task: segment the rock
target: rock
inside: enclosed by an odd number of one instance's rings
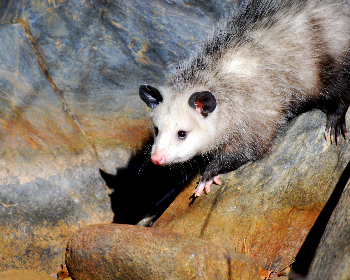
[[[112,190],[108,189],[100,175],[100,169],[111,175],[127,166],[131,155],[149,138],[150,132],[147,110],[136,94],[140,83],[162,83],[166,70],[188,55],[206,35],[214,20],[235,5],[230,1],[152,1],[152,5],[142,0],[110,1],[13,0],[0,3],[0,174],[0,234],[1,270],[16,268],[31,268],[51,272],[63,262],[65,243],[78,228],[91,224],[106,223],[126,217],[114,217],[118,211],[110,196]],[[244,250],[264,267],[280,267],[290,262],[331,193],[349,157],[349,144],[343,141],[337,146],[324,142],[323,135],[325,117],[319,112],[312,112],[297,118],[286,136],[268,157],[258,162],[249,164],[232,173],[225,175],[223,187],[214,187],[211,195],[199,197],[189,208],[188,199],[195,186],[194,182],[183,192],[156,224],[154,228],[168,230],[169,234],[180,233],[182,238],[198,238],[232,252]],[[127,202],[133,200],[119,189],[130,187],[127,181],[116,187],[113,195]],[[126,219],[134,222],[143,215],[139,214]],[[130,188],[134,195],[143,196],[143,192]],[[153,202],[139,212],[146,213]],[[129,208],[137,209],[138,202]]]
[[[120,220],[135,223],[157,203],[152,201],[139,209],[133,202],[149,200],[141,191],[133,190],[133,196],[139,195],[138,199],[132,199],[122,191],[130,186],[127,182],[119,184],[112,195],[113,190],[107,187],[100,174],[99,170],[112,174],[128,165],[129,158],[150,136],[150,125],[144,103],[138,99],[138,88],[141,83],[157,83],[163,81],[166,70],[188,55],[207,34],[213,23],[224,11],[233,7],[232,1],[154,1],[150,3],[141,0],[123,1],[108,1],[15,0],[0,2],[0,217],[0,270],[15,268],[31,268],[51,272],[63,262],[66,242],[77,229],[90,224],[110,222]],[[130,204],[121,216],[119,201]],[[158,190],[149,190],[150,195]],[[163,193],[154,195],[158,199]]]
[[[242,254],[228,251],[222,247],[213,245],[200,239],[169,232],[159,228],[155,229],[135,226],[115,224],[111,225],[94,225],[80,229],[67,244],[66,261],[72,279],[102,279],[106,280],[111,279],[237,279],[260,279],[259,270],[249,258]]]
[[[247,164],[235,171],[224,175],[222,179],[222,186],[213,186],[212,190],[209,195],[202,195],[194,201],[189,200],[196,186],[196,180],[189,185],[154,224],[153,229],[161,228],[173,232],[199,238],[224,247],[231,251],[243,251],[254,258],[261,268],[268,270],[275,269],[280,269],[292,263],[313,224],[326,203],[347,164],[350,157],[350,142],[342,139],[338,145],[327,143],[324,138],[325,115],[317,109],[300,116],[293,120],[285,135],[279,139],[270,154],[259,161]]]
[[[0,272],[0,279],[3,280],[53,280],[58,278],[56,278],[48,275],[42,272],[37,271],[33,270],[19,269],[17,270],[12,270],[4,271]]]
[[[335,279],[339,280],[344,279],[350,279],[350,217],[350,211],[349,207],[350,199],[350,182],[349,180],[339,201],[339,202],[334,210],[325,230],[322,237],[309,270],[308,279],[312,280],[319,279]]]
[[[1,269],[18,268],[40,268],[49,272],[63,262],[64,247],[70,236],[82,225],[110,221],[112,217],[104,183],[98,172],[99,161],[86,136],[64,107],[61,97],[57,94],[41,68],[22,25],[20,23],[0,26],[1,45],[0,60],[0,81],[1,103],[0,118],[1,122],[0,137],[0,193],[0,233]]]

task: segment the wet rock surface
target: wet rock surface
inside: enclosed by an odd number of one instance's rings
[[[159,279],[243,279],[260,279],[258,267],[247,257],[242,254],[228,251],[222,247],[213,245],[200,239],[169,232],[165,230],[134,226],[112,224],[114,225],[94,225],[80,229],[68,243],[66,254],[66,260],[70,275],[74,279]]]

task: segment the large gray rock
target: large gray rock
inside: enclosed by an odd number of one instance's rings
[[[0,162],[0,249],[2,258],[1,269],[25,267],[47,269],[55,269],[62,260],[63,250],[68,237],[82,225],[99,222],[106,222],[111,220],[112,215],[104,183],[98,172],[99,162],[86,136],[65,109],[62,100],[44,74],[31,47],[26,34],[21,24],[0,26],[2,52],[0,52],[0,78],[1,106],[0,152],[2,156]]]
[[[106,1],[16,0],[12,1],[0,1],[0,211],[0,245],[1,259],[0,270],[15,268],[31,268],[53,272],[64,260],[64,250],[67,240],[78,228],[89,224],[110,222],[114,219],[126,222],[135,222],[154,206],[163,193],[154,195],[154,191],[145,192],[139,181],[132,182],[140,189],[135,188],[126,180],[116,182],[116,191],[110,196],[112,190],[107,187],[100,174],[99,169],[112,174],[126,166],[131,155],[149,138],[150,132],[148,119],[144,104],[138,99],[138,88],[141,83],[161,83],[168,67],[176,64],[196,48],[197,44],[187,44],[203,40],[215,21],[225,9],[231,9],[235,5],[230,1],[125,1]],[[135,166],[135,173],[130,178],[137,177],[138,171]]]

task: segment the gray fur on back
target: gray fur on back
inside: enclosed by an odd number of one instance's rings
[[[205,88],[214,93],[217,99],[220,113],[216,120],[219,138],[213,145],[214,149],[230,143],[229,151],[248,153],[250,158],[258,157],[263,152],[268,150],[279,129],[287,119],[308,103],[334,98],[340,92],[323,90],[324,84],[329,77],[320,75],[324,67],[331,59],[333,67],[340,67],[348,57],[350,42],[350,25],[349,8],[345,5],[346,1],[330,1],[302,0],[298,1],[280,0],[255,0],[244,2],[231,16],[220,23],[210,37],[191,58],[170,73],[166,87],[171,88],[174,100],[181,94],[189,95],[192,88]]]

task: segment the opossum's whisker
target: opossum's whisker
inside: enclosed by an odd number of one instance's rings
[[[138,176],[143,172],[145,168],[149,163],[151,160],[151,159],[149,156],[146,160],[141,166],[138,171],[137,177]]]

